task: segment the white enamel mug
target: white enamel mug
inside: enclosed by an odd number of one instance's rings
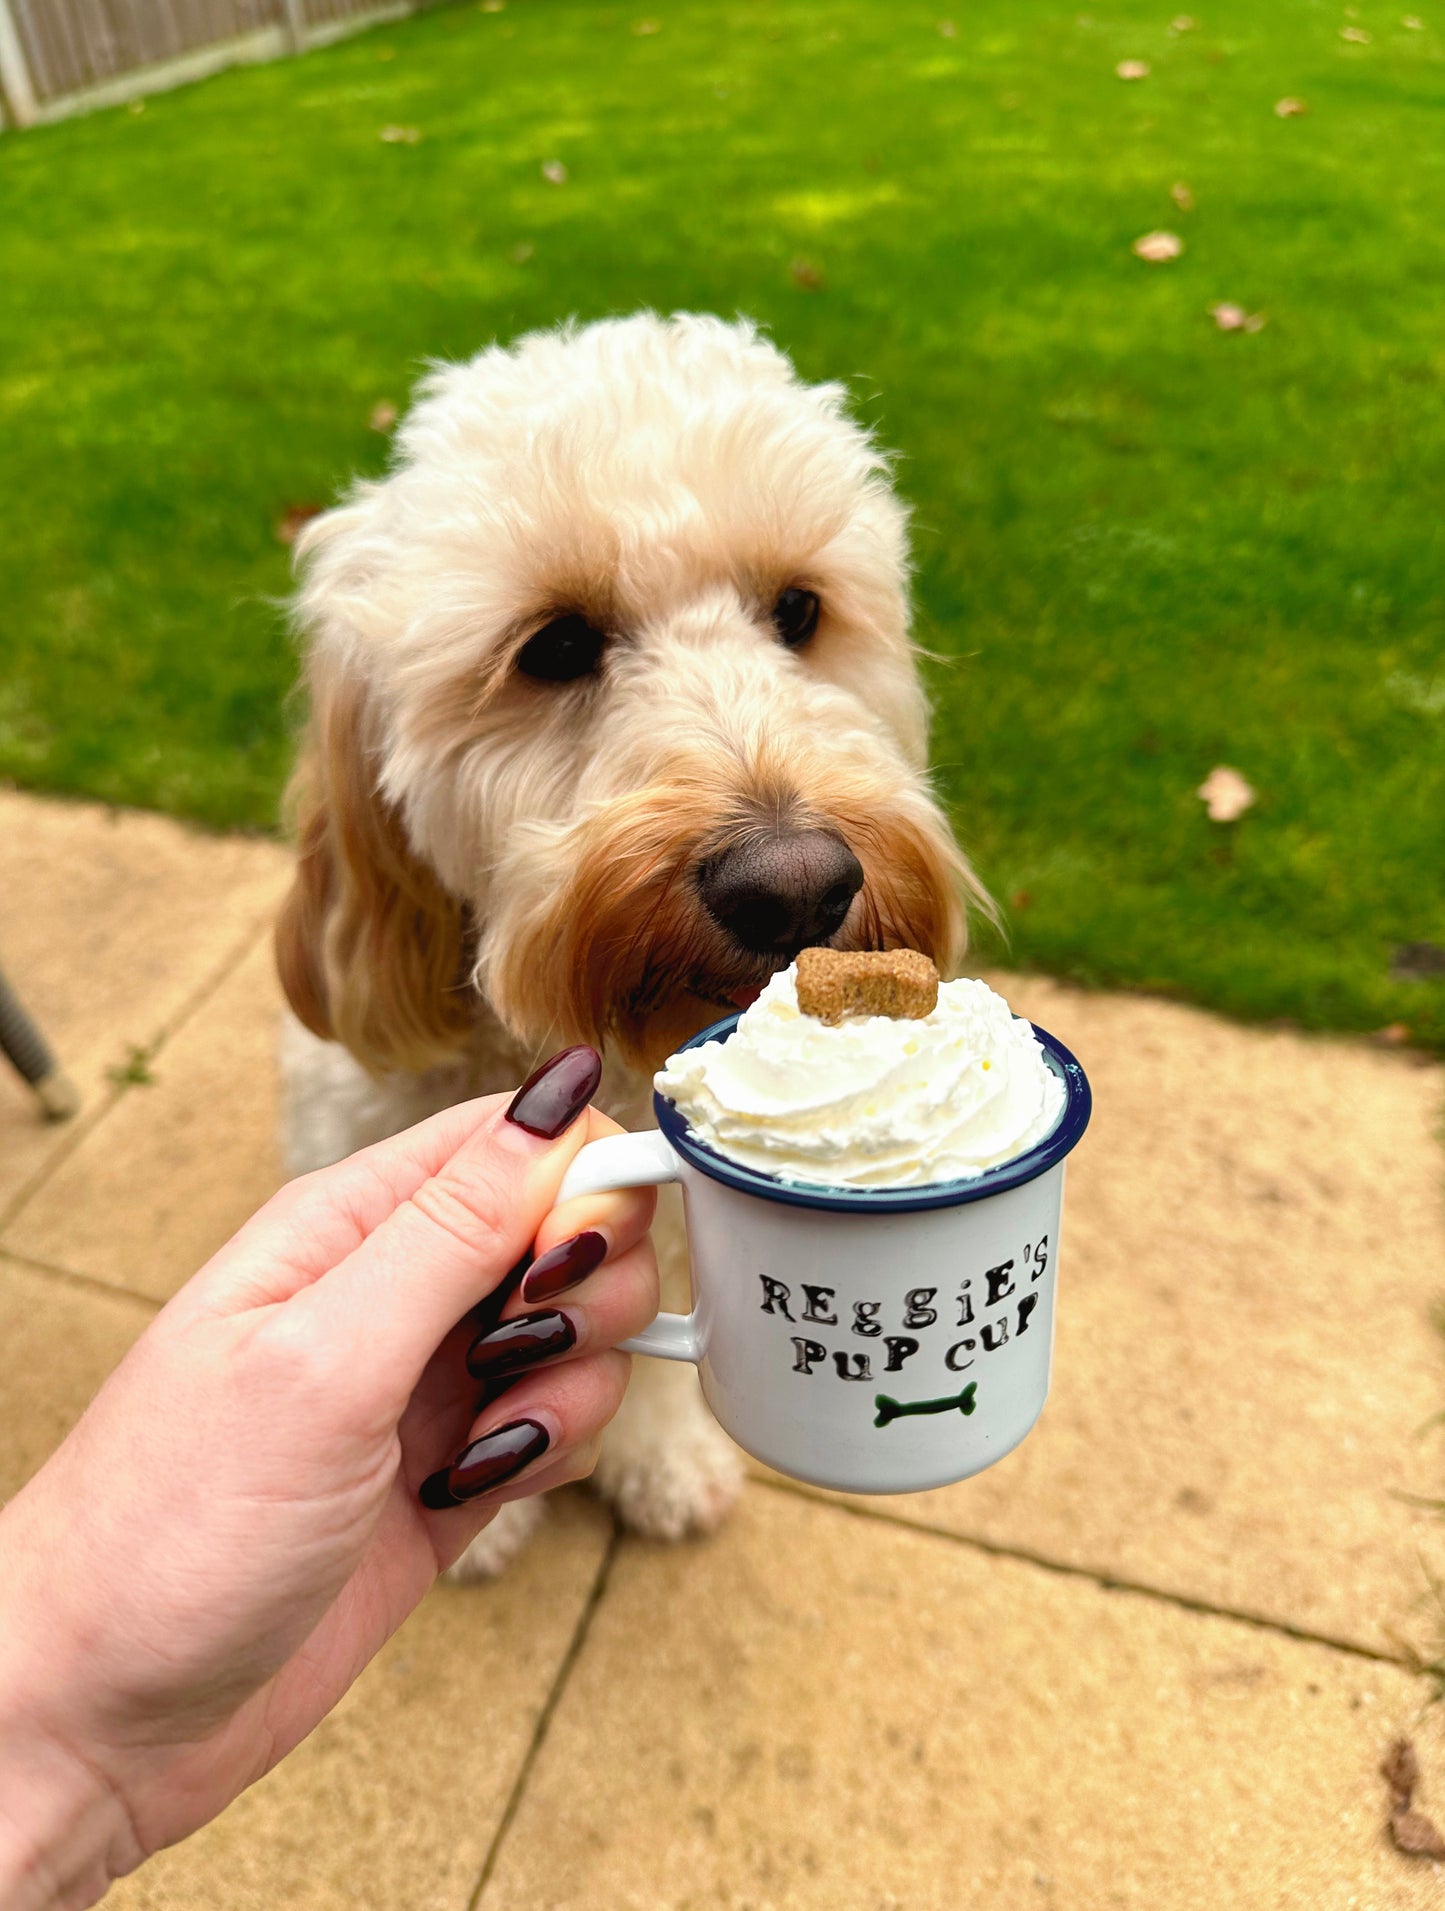
[[[678,1181],[685,1203],[694,1303],[690,1316],[662,1314],[624,1350],[697,1364],[705,1399],[736,1444],[778,1471],[811,1484],[858,1493],[903,1493],[960,1481],[996,1463],[1023,1440],[1042,1412],[1050,1381],[1059,1232],[1066,1158],[1088,1125],[1092,1095],[1080,1064],[1053,1037],[1036,1029],[1048,1064],[1066,1085],[1065,1107],[1052,1133],[1022,1156],[972,1179],[887,1190],[833,1189],[789,1183],[731,1162],[696,1139],[669,1100],[654,1097],[659,1131],[608,1137],[579,1151],[557,1197]],[[739,1018],[734,1015],[697,1035],[687,1047],[730,1036]]]

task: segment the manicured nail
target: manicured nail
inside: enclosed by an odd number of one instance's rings
[[[472,1309],[466,1318],[472,1324],[475,1337],[480,1337],[496,1326],[507,1303],[519,1290],[522,1281],[532,1264],[532,1256],[529,1249],[508,1272],[496,1288]]]
[[[446,1510],[460,1503],[449,1487],[449,1469],[443,1468],[426,1478],[418,1490],[418,1497],[422,1505],[430,1510]]]
[[[552,1298],[578,1284],[605,1260],[608,1244],[605,1236],[597,1230],[586,1230],[557,1245],[536,1259],[523,1277],[520,1288],[521,1300],[529,1305]]]
[[[467,1501],[504,1484],[546,1451],[550,1443],[550,1433],[534,1420],[522,1419],[496,1429],[473,1442],[457,1456],[445,1478],[454,1501]]]
[[[595,1093],[601,1077],[601,1057],[591,1046],[581,1045],[562,1050],[543,1064],[523,1083],[506,1111],[506,1119],[541,1139],[554,1140],[572,1124]]]
[[[576,1344],[576,1331],[572,1321],[562,1312],[550,1311],[509,1321],[474,1340],[466,1358],[467,1371],[476,1379],[489,1382],[502,1376],[515,1374],[566,1351]]]

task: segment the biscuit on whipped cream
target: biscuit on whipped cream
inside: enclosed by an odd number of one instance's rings
[[[795,980],[799,1011],[832,1026],[848,1015],[884,1016],[895,1019],[922,1019],[936,1009],[940,977],[932,960],[914,949],[901,949],[883,952],[843,951],[814,946],[801,951],[796,961]]]

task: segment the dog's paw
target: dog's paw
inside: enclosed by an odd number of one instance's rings
[[[741,1453],[712,1421],[700,1419],[675,1427],[664,1444],[604,1437],[602,1453],[592,1480],[598,1492],[608,1501],[627,1530],[644,1537],[672,1541],[717,1530],[739,1497],[745,1480]]]
[[[450,1584],[466,1584],[498,1577],[529,1542],[545,1515],[543,1497],[539,1495],[504,1504],[456,1561],[441,1577]]]

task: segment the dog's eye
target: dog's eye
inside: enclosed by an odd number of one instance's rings
[[[557,617],[537,631],[522,648],[516,660],[518,670],[535,679],[552,682],[566,682],[591,674],[596,668],[606,641],[604,635],[589,625],[582,615],[574,613]]]
[[[817,627],[820,611],[820,600],[814,592],[790,586],[781,593],[773,609],[773,622],[783,642],[791,648],[801,647],[812,637]]]

